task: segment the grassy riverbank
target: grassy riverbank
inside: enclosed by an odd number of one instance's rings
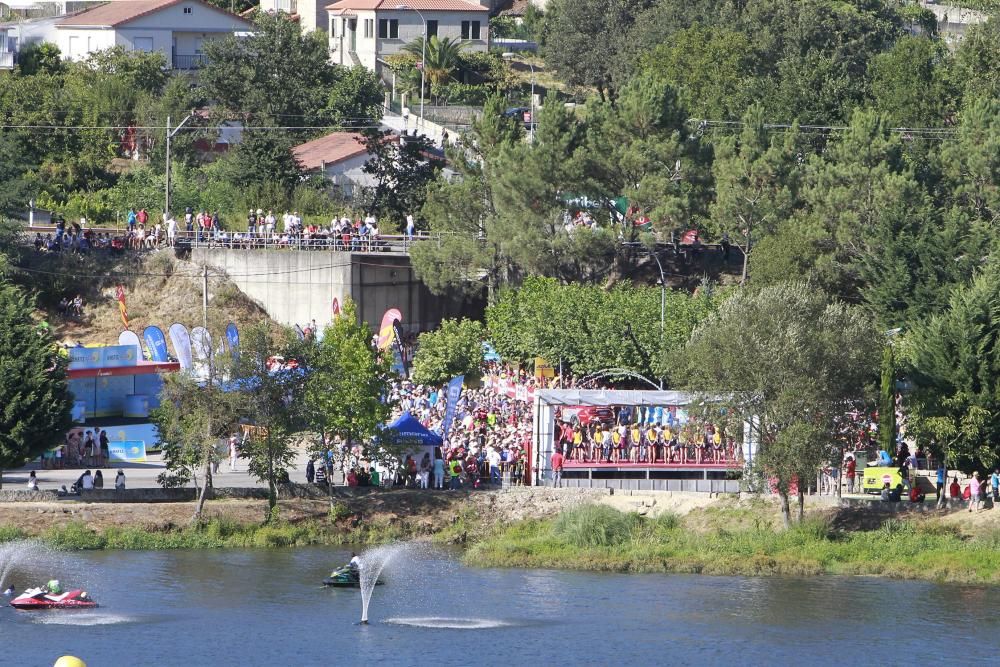
[[[523,521],[496,530],[473,545],[464,556],[468,563],[488,567],[534,567],[627,572],[663,572],[758,576],[763,575],[806,576],[821,574],[870,575],[952,582],[1000,582],[1000,530],[992,529],[970,538],[956,526],[939,521],[886,519],[876,530],[837,530],[828,516],[813,516],[789,530],[775,530],[771,522],[741,509],[720,510],[706,526],[696,517],[679,517],[670,513],[649,519],[602,506],[589,505],[565,511],[555,518]]]

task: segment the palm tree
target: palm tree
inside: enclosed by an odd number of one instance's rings
[[[424,57],[423,65],[426,80],[433,86],[445,83],[452,77],[452,73],[458,68],[461,58],[461,53],[468,43],[457,39],[447,38],[439,38],[435,35],[428,38],[426,52],[423,48],[423,37],[419,37],[403,47],[402,51],[414,55],[418,58]]]

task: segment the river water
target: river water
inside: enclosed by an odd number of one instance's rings
[[[540,570],[466,569],[449,553],[425,547],[408,551],[389,564],[371,602],[369,626],[358,625],[361,604],[358,590],[320,588],[321,579],[351,554],[326,547],[294,550],[42,553],[28,564],[38,578],[53,574],[66,584],[83,586],[102,604],[98,610],[71,612],[20,612],[7,607],[0,609],[0,665],[50,665],[62,654],[78,655],[91,667],[107,665],[345,665],[379,663],[397,665],[591,665],[801,665],[969,663],[975,656],[995,665],[1000,647],[1000,588],[838,577],[800,579],[649,575],[612,575]],[[11,576],[20,590],[30,583],[23,567]]]

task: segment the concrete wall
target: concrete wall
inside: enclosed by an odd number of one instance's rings
[[[224,271],[239,289],[262,306],[270,317],[283,324],[304,326],[314,319],[320,326],[330,321],[334,297],[342,304],[348,296],[356,303],[361,318],[377,330],[386,309],[399,308],[404,315],[403,330],[420,331],[434,328],[444,317],[481,316],[481,309],[466,313],[464,302],[434,296],[415,276],[407,255],[384,253],[365,254],[333,251],[211,249],[197,248],[192,251],[192,260]]]

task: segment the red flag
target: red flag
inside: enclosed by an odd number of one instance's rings
[[[125,289],[123,285],[119,284],[116,288],[116,296],[118,303],[121,317],[126,330],[130,329],[126,304]]]

